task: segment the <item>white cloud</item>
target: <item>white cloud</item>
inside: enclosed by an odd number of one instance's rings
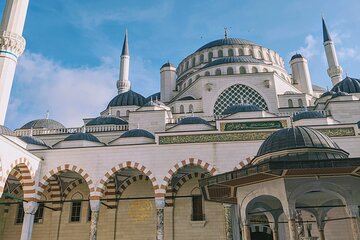
[[[338,52],[338,55],[341,60],[360,60],[360,51],[359,49],[355,47],[356,48],[346,48],[342,47],[344,48],[340,48]]]
[[[312,35],[310,34],[306,36],[305,41],[305,46],[300,48],[294,52],[291,53],[292,55],[296,53],[300,53],[301,54],[308,59],[310,59],[319,54],[319,50],[321,49],[320,43],[321,42]]]

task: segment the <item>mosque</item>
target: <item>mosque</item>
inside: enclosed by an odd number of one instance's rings
[[[275,51],[246,39],[225,37],[208,43],[188,55],[177,65],[166,62],[160,69],[160,91],[148,97],[131,90],[129,35],[125,34],[120,61],[119,79],[114,81],[114,96],[109,96],[109,105],[95,118],[84,118],[84,125],[72,128],[50,118],[33,120],[13,131],[3,126],[17,61],[25,49],[25,40],[22,35],[29,0],[6,0],[0,32],[0,239],[12,240],[49,239],[59,240],[84,239],[230,240],[234,239],[253,240],[360,240],[359,210],[360,202],[360,80],[349,76],[343,78],[342,69],[337,57],[336,50],[324,20],[322,20],[324,47],[328,64],[327,72],[332,83],[332,90],[313,85],[306,58],[297,53],[290,59],[284,59]],[[291,73],[284,68],[289,60]]]

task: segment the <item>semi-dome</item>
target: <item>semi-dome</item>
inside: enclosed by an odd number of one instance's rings
[[[333,91],[327,91],[323,93],[320,97],[321,98],[334,95],[335,94],[337,93]]]
[[[120,138],[124,138],[139,137],[143,137],[153,139],[155,139],[155,136],[151,133],[145,130],[141,129],[134,129],[127,131],[123,133],[120,137]]]
[[[163,64],[161,68],[161,69],[165,67],[175,67],[172,63],[168,62],[164,64]]]
[[[29,122],[22,126],[21,129],[59,129],[64,128],[66,127],[62,124],[54,120],[50,119],[38,119]]]
[[[303,55],[296,53],[298,54],[296,54],[292,56],[290,61],[294,60],[295,59],[305,58],[302,56]]]
[[[122,106],[131,106],[133,105],[138,106],[142,106],[146,103],[146,99],[142,95],[135,92],[131,90],[128,91],[123,93],[122,93],[113,98],[109,103],[107,108],[111,107]]]
[[[0,125],[0,135],[15,136],[15,133],[13,131],[6,127],[2,125]]]
[[[104,116],[100,116],[89,121],[86,125],[87,126],[104,125],[124,125],[128,124],[128,122],[118,117],[106,115]]]
[[[29,144],[41,146],[48,147],[48,145],[42,140],[36,137],[32,136],[21,136],[20,139],[26,143]]]
[[[346,92],[338,91],[340,92],[336,92],[333,96],[332,94],[331,100],[332,99],[342,96],[349,96],[350,94]]]
[[[246,56],[241,56],[225,57],[217,59],[205,65],[203,68],[206,68],[219,65],[233,63],[263,63],[263,62],[257,59],[256,59],[249,55],[244,55]]]
[[[360,79],[352,78],[347,76],[347,77],[340,82],[335,85],[332,89],[332,91],[337,92],[357,93],[360,93]]]
[[[158,106],[158,107],[162,106],[166,106],[164,103],[158,100],[154,100],[156,101],[151,101],[147,102],[144,106]]]
[[[76,134],[72,134],[65,138],[64,141],[72,141],[83,140],[87,141],[100,143],[99,139],[93,135],[89,133],[74,133]]]
[[[155,101],[153,100],[160,100],[161,98],[160,92],[156,92],[158,93],[155,93],[151,95],[146,98],[146,102],[150,102],[151,100]]]
[[[184,101],[191,100],[195,100],[195,98],[191,96],[185,96],[187,97],[183,97],[179,99],[177,100],[179,101]]]
[[[229,107],[225,110],[223,111],[222,115],[226,115],[233,114],[241,112],[255,112],[262,111],[264,110],[255,105],[247,104],[242,104],[238,105],[234,105]]]
[[[287,91],[283,93],[285,94],[283,95],[295,95],[300,93],[293,91]]]
[[[209,123],[205,120],[199,117],[188,117],[181,119],[178,123],[178,125],[197,124],[204,124],[209,125]]]
[[[303,119],[309,119],[322,118],[326,118],[326,117],[323,113],[315,111],[306,111],[298,113],[293,116],[293,121],[297,121]]]
[[[270,135],[262,144],[259,149],[257,155],[254,160],[256,162],[262,160],[266,160],[270,159],[275,160],[284,160],[289,159],[308,160],[331,159],[344,158],[348,158],[348,153],[341,149],[331,138],[312,128],[302,127],[298,126],[279,130]]]
[[[237,38],[223,38],[225,39],[221,39],[215,40],[206,44],[199,48],[196,52],[202,51],[202,50],[214,47],[228,45],[255,45],[257,46],[258,44],[248,40]]]

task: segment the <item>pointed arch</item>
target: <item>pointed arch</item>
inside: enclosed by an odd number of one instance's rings
[[[92,180],[89,175],[84,169],[74,165],[70,164],[66,164],[55,168],[50,171],[43,177],[39,183],[36,197],[39,199],[40,196],[43,192],[49,183],[53,175],[55,175],[59,174],[63,172],[68,172],[68,171],[77,173],[78,174],[84,179],[88,186],[90,193],[94,192],[95,191],[95,187]]]
[[[156,178],[150,169],[139,163],[130,161],[129,161],[122,163],[114,167],[110,170],[106,172],[99,182],[95,192],[96,192],[97,196],[102,197],[104,194],[106,187],[107,184],[113,175],[120,170],[130,168],[135,169],[141,172],[149,178],[153,186],[155,193],[155,197],[158,195],[157,191],[159,188]]]
[[[247,157],[247,158],[239,162],[239,164],[233,169],[236,170],[241,169],[249,164],[250,164],[251,161],[253,157]]]

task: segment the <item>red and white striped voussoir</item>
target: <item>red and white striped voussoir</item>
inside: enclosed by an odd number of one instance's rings
[[[80,178],[78,179],[77,179],[71,182],[64,191],[63,194],[63,198],[66,199],[69,194],[70,194],[72,190],[76,188],[76,187],[80,185],[85,181],[81,178]]]
[[[129,186],[133,183],[137,181],[144,180],[144,181],[148,181],[150,180],[149,177],[141,175],[136,176],[132,177],[131,178],[127,180],[120,186],[119,191],[119,195],[121,196],[124,191],[125,191],[128,186]]]
[[[151,170],[140,163],[129,161],[122,163],[112,168],[105,174],[99,182],[99,184],[96,190],[101,195],[104,193],[106,184],[113,175],[117,172],[123,169],[130,168],[139,170],[141,172],[149,178],[154,188],[154,189],[158,189],[158,186],[157,181]]]
[[[18,167],[22,174],[27,174],[33,178],[35,174],[34,173],[33,169],[30,162],[25,158],[20,158],[16,160],[11,164],[9,169],[7,169],[6,174],[7,177],[13,169],[16,167]]]
[[[205,174],[203,173],[193,173],[186,175],[180,179],[176,185],[173,190],[174,193],[177,193],[182,186],[187,182],[192,179],[196,178],[200,178],[201,179],[205,177]]]
[[[239,164],[233,169],[236,170],[241,169],[249,164],[250,164],[251,161],[253,157],[250,157],[246,158],[246,159],[239,162]]]

